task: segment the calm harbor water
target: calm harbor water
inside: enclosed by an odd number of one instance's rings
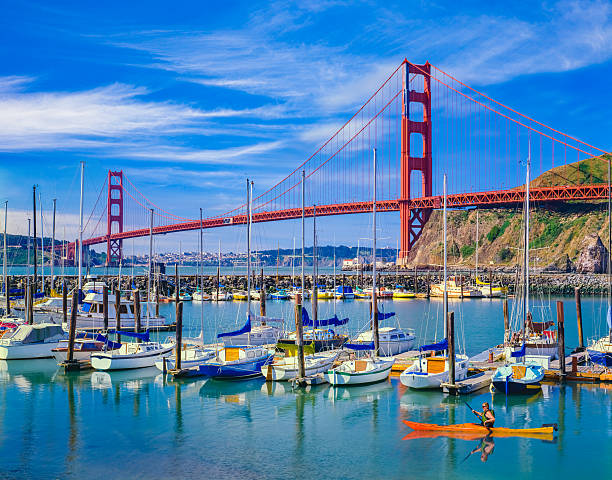
[[[473,407],[489,400],[496,413],[498,425],[535,427],[545,423],[559,423],[559,430],[553,442],[530,439],[496,439],[487,457],[477,451],[480,441],[443,438],[402,440],[410,431],[400,420],[405,419],[436,423],[457,423],[474,421],[462,398],[446,397],[439,392],[416,392],[405,389],[396,378],[380,384],[342,389],[323,386],[293,392],[288,384],[267,384],[262,380],[223,382],[209,380],[171,381],[154,369],[107,373],[103,372],[63,373],[49,360],[0,363],[0,406],[1,478],[216,478],[439,478],[531,478],[570,477],[586,474],[607,478],[612,468],[612,395],[610,387],[589,384],[545,385],[537,396],[510,398],[486,391],[466,398]],[[458,318],[460,348],[465,343],[468,354],[475,354],[500,341],[503,331],[500,300],[464,300],[450,303]],[[443,305],[438,300],[383,301],[384,311],[396,311],[401,326],[415,328],[419,342],[441,337],[441,322],[435,322]],[[207,338],[244,321],[245,304],[203,304]],[[587,298],[582,302],[586,337],[593,336],[604,315],[600,298]],[[351,316],[351,331],[367,323],[367,303],[354,301],[336,303],[338,316]],[[576,326],[573,300],[564,298],[567,345],[576,345]],[[191,334],[199,333],[200,305],[187,303],[184,317]],[[293,304],[268,302],[268,315],[290,317]],[[332,302],[320,302],[321,317],[333,313]],[[174,305],[162,305],[163,314],[172,315]],[[555,298],[540,301],[541,307],[554,303]]]

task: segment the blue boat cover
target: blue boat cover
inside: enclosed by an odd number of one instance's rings
[[[349,294],[353,293],[353,290],[351,286],[346,286],[337,286],[336,291],[336,293],[340,293]]]
[[[324,320],[320,320],[314,321],[310,318],[306,308],[302,308],[302,322],[303,326],[307,326],[317,328],[331,326],[339,326],[347,324],[350,318],[339,319],[337,315],[329,319]]]
[[[446,338],[441,341],[440,342],[428,345],[424,345],[420,347],[419,346],[419,351],[437,351],[444,350],[448,349],[448,341]]]
[[[378,312],[378,319],[379,321],[387,319],[394,316],[395,314],[395,312],[390,312],[386,313]]]
[[[612,329],[612,306],[610,306],[608,307],[607,316],[607,324],[609,329]]]
[[[115,334],[140,339],[146,342],[150,341],[149,330],[147,330],[147,331],[143,333],[139,333],[128,331],[116,331],[114,332]]]
[[[121,343],[111,341],[109,338],[101,334],[97,334],[94,339],[96,341],[102,342],[106,344],[107,348],[112,349],[118,349],[121,345]]]
[[[227,337],[240,335],[251,331],[251,322],[250,315],[248,315],[248,317],[247,321],[244,326],[240,329],[235,331],[228,332],[217,334],[217,338]]]
[[[526,346],[527,345],[523,344],[521,349],[520,350],[515,352],[511,352],[511,357],[513,358],[524,357],[526,353]]]
[[[89,312],[91,308],[91,303],[86,303],[88,302],[84,303],[83,303],[82,307],[82,311],[85,312]]]
[[[343,346],[350,349],[357,350],[374,350],[375,346],[373,341],[368,343],[360,343],[356,344],[350,343],[345,343]]]

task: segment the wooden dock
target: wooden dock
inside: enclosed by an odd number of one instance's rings
[[[463,395],[473,393],[483,389],[488,388],[491,384],[491,380],[494,372],[491,370],[481,372],[471,376],[464,380],[458,381],[453,384],[447,383],[443,383],[441,386],[444,393],[455,395]]]

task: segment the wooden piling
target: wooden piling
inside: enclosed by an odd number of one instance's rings
[[[159,317],[160,313],[159,315],[159,286],[156,286],[155,289],[155,316],[158,317]],[[149,308],[148,305],[147,308]]]
[[[121,328],[121,292],[120,288],[116,288],[115,293],[115,313],[116,319],[115,330],[120,332]],[[117,334],[117,342],[121,343],[121,336]]]
[[[510,328],[509,325],[509,318],[508,299],[504,297],[503,302],[503,309],[504,331],[504,341],[505,343],[509,341]]]
[[[296,293],[295,315],[296,335],[296,339],[298,354],[298,377],[302,380],[305,376],[304,350],[303,339],[302,309],[302,302],[301,293]]]
[[[219,300],[219,294],[220,276],[220,267],[217,267],[216,286],[216,298],[218,302]]]
[[[260,313],[262,317],[266,317],[266,293],[263,268],[261,270],[261,277],[260,298]]]
[[[182,338],[182,328],[183,324],[182,320],[183,314],[183,302],[178,302],[176,305],[176,353],[175,370],[181,370],[181,360]]]
[[[69,336],[67,358],[67,363],[72,363],[74,360],[74,345],[76,333],[77,312],[78,306],[78,290],[76,287],[73,294],[71,309],[70,323],[69,330]]]
[[[35,284],[31,284],[29,285],[28,306],[28,324],[32,325],[34,322],[33,300],[35,293]]]
[[[7,276],[6,280],[6,284],[4,285],[5,295],[5,315],[8,316],[10,315],[10,277]]]
[[[561,379],[565,376],[566,372],[565,355],[565,348],[564,325],[564,318],[563,301],[557,301],[557,313],[558,353]]]
[[[133,297],[134,319],[134,330],[137,334],[141,332],[141,310],[140,297],[140,293],[138,289],[133,291]],[[138,339],[139,343],[142,340]]]
[[[575,296],[576,310],[578,333],[579,349],[584,351],[583,328],[582,322],[581,303],[581,298],[580,287],[575,287]]]
[[[178,264],[175,264],[175,303],[178,304],[180,300],[179,295],[180,297],[180,289],[178,273]]]
[[[63,323],[66,324],[68,323],[67,310],[68,312],[67,301],[67,288],[65,280],[63,280],[62,283],[62,301]]]
[[[449,373],[449,384],[454,385],[455,383],[455,356],[454,325],[454,311],[447,312],[447,329],[448,351]]]
[[[103,287],[103,312],[104,332],[108,331],[109,318],[108,313],[108,291],[107,287]]]

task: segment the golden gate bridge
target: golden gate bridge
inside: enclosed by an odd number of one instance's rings
[[[467,85],[430,63],[416,64],[404,60],[354,114],[315,152],[279,182],[253,199],[252,222],[266,222],[300,218],[302,170],[306,173],[306,216],[312,216],[315,204],[317,216],[341,215],[371,212],[372,206],[371,150],[377,148],[378,166],[376,182],[378,199],[377,209],[382,212],[400,211],[400,262],[406,259],[434,209],[441,208],[441,181],[443,173],[449,174],[448,207],[455,208],[483,205],[500,206],[521,203],[524,199],[523,173],[519,167],[531,150],[531,166],[534,177],[557,167],[609,153],[601,149],[554,129],[503,104]],[[109,171],[84,228],[83,247],[106,243],[108,265],[117,265],[122,257],[123,240],[149,235],[150,212],[154,216],[153,235],[243,224],[247,222],[246,205],[202,220],[183,217],[169,212],[151,202],[122,171]],[[578,170],[571,180],[557,175],[553,186],[532,186],[530,197],[533,201],[597,200],[608,197],[607,181]],[[73,260],[78,241],[68,245],[68,258]]]

